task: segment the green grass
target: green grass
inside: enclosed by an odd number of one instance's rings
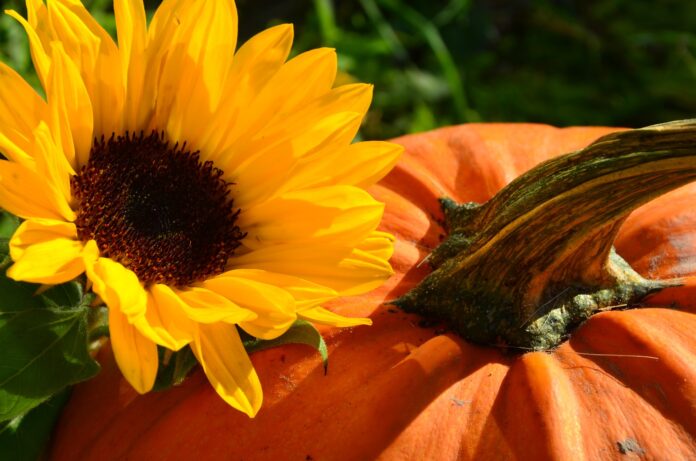
[[[374,103],[361,131],[364,139],[381,139],[451,124],[480,121],[529,121],[562,125],[611,125],[637,127],[696,115],[696,3],[677,0],[646,3],[623,0],[563,1],[471,0],[359,0],[340,2],[333,0],[238,0],[241,41],[273,23],[292,22],[296,25],[295,53],[321,46],[333,46],[339,51],[340,82],[359,81],[375,83]],[[7,17],[0,19],[0,56],[36,85],[23,32]],[[114,23],[109,0],[93,0],[85,3],[112,34]],[[19,1],[4,1],[5,7],[23,8]],[[153,11],[158,2],[147,1],[148,10]]]

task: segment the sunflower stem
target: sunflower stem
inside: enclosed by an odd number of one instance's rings
[[[696,120],[687,120],[611,134],[600,139],[585,149],[542,163],[511,183],[485,204],[458,204],[448,199],[442,200],[449,236],[427,259],[434,270],[419,286],[394,302],[404,310],[447,321],[454,330],[464,338],[481,344],[540,350],[554,347],[567,338],[571,330],[595,313],[617,305],[633,306],[649,294],[680,282],[646,280],[632,269],[613,249],[613,242],[621,224],[632,210],[665,193],[696,179]]]

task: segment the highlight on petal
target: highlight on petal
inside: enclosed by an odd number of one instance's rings
[[[239,224],[248,234],[243,245],[253,249],[275,244],[332,241],[341,242],[347,245],[356,244],[362,240],[377,227],[382,216],[384,205],[376,201],[364,190],[348,186],[331,186],[320,188],[289,192],[278,198],[270,200],[249,209],[244,209],[239,218]]]
[[[337,87],[306,101],[290,113],[279,116],[279,113],[274,113],[274,118],[270,119],[256,137],[251,137],[251,142],[239,143],[236,148],[240,156],[247,156],[268,147],[273,148],[273,143],[267,140],[277,140],[290,142],[294,155],[297,159],[311,154],[322,148],[330,150],[347,146],[354,138],[372,99],[373,85],[361,84],[351,84]]]
[[[32,134],[41,121],[47,118],[47,104],[20,75],[4,63],[0,63],[0,151],[10,160],[21,164],[31,169],[35,166],[34,158],[35,152],[34,140]],[[21,100],[21,104],[16,103]]]
[[[244,269],[260,269],[276,273],[287,274],[331,288],[342,296],[361,294],[376,288],[394,273],[388,261],[393,249],[393,236],[376,230],[354,248],[335,243],[331,244],[285,244],[256,249],[243,255],[235,256],[233,263],[235,268]]]
[[[257,131],[276,117],[291,113],[324,93],[329,91],[333,85],[337,70],[337,56],[335,50],[330,48],[319,48],[302,53],[296,56],[283,65],[267,84],[263,91],[255,101],[249,120],[249,130]],[[288,92],[288,86],[295,88],[292,92]]]
[[[321,280],[329,286],[335,289],[343,296],[351,296],[365,293],[377,288],[383,284],[394,272],[389,263],[378,255],[370,251],[364,250],[358,247],[352,251],[350,256],[341,261],[334,272],[330,272],[326,278],[320,277],[318,283],[322,283]],[[389,244],[385,242],[384,249],[379,252],[391,251],[386,249]]]
[[[83,259],[84,244],[77,240],[77,234],[74,224],[55,220],[35,219],[24,221],[18,228],[10,241],[10,255],[14,263],[7,271],[7,276],[15,280],[45,284],[56,284],[70,281],[86,270]]]
[[[295,308],[299,311],[331,300],[337,297],[338,293],[332,289],[297,277],[260,270],[248,269],[233,269],[227,273],[227,275],[239,277],[267,284],[281,288],[289,293],[295,300]]]
[[[237,15],[235,3],[231,1],[197,2],[177,15],[178,27],[170,42],[167,56],[164,62],[158,89],[156,115],[156,124],[165,128],[172,141],[186,142],[198,146],[203,135],[208,128],[209,122],[221,101],[225,82],[230,69],[236,45],[237,31]]]
[[[70,183],[70,178],[75,174],[75,170],[66,157],[62,155],[60,147],[56,145],[51,135],[49,127],[42,121],[34,132],[35,143],[36,147],[35,164],[35,169],[37,173],[45,178],[47,184],[53,190],[59,192],[62,196],[63,201],[67,204],[72,202],[72,195]]]
[[[394,248],[395,237],[391,234],[381,231],[373,231],[365,240],[358,245],[356,249],[372,257],[376,257],[385,261],[389,260],[393,254]]]
[[[225,171],[229,171],[227,178],[240,186],[236,199],[242,208],[247,208],[282,194],[287,188],[282,186],[287,182],[287,176],[293,177],[296,164],[305,156],[321,151],[340,150],[352,140],[357,133],[362,117],[361,113],[343,112],[321,119],[315,124],[292,131],[286,130],[282,136],[262,133],[258,137],[259,141],[254,144],[245,146],[235,146],[247,159],[237,166],[225,164]],[[287,174],[272,174],[282,167]],[[272,143],[269,139],[275,139]]]
[[[311,101],[330,90],[336,74],[337,60],[334,49],[323,48],[302,53],[281,66],[261,89],[254,99],[244,97],[243,116],[235,118],[233,126],[233,135],[228,136],[225,143],[220,148],[228,154],[223,164],[225,171],[232,171],[259,147],[254,141],[263,138],[257,135],[280,113],[293,114],[286,117],[286,122],[294,116],[294,111],[302,108]],[[287,91],[288,87],[293,87],[292,93]],[[232,96],[233,105],[235,100],[238,96]]]
[[[353,83],[332,88],[328,91],[320,95],[306,104],[294,113],[290,120],[285,120],[286,123],[290,123],[293,128],[299,125],[311,125],[315,121],[337,113],[350,112],[360,114],[361,117],[367,113],[372,99],[374,86],[370,84],[360,83]]]
[[[101,257],[92,264],[86,267],[87,276],[93,282],[93,291],[101,297],[110,310],[118,310],[127,317],[131,323],[138,317],[146,315],[147,297],[145,290],[135,274],[121,264],[108,258]]]
[[[262,404],[262,395],[261,384],[234,325],[219,323],[220,324],[199,325],[198,335],[192,344],[192,350],[202,366],[205,373],[215,390],[227,403],[251,417],[255,416]]]
[[[158,356],[156,344],[141,334],[134,326],[130,324],[126,316],[119,309],[109,307],[109,322],[110,340],[116,361],[125,378],[133,387],[137,391],[142,394],[151,390],[154,384],[158,367]]]
[[[141,316],[135,320],[135,324],[142,331],[146,332],[148,337],[156,343],[174,351],[178,350],[192,341],[197,327],[195,323],[187,317],[176,300],[164,294],[158,289],[159,285],[154,285],[147,290],[147,304],[144,320]],[[168,287],[164,286],[167,290],[171,291]]]
[[[322,307],[318,306],[298,311],[299,317],[316,323],[338,327],[342,328],[363,325],[372,325],[372,320],[368,318],[363,318],[345,317],[330,311]]]
[[[238,305],[255,313],[258,316],[254,319],[239,322],[240,327],[253,336],[262,339],[273,339],[283,334],[292,324],[296,319],[294,299],[288,292],[278,287],[260,282],[238,275],[233,271],[229,271],[221,275],[204,281],[201,285],[205,288],[229,300]]]
[[[46,90],[50,114],[50,126],[53,138],[71,165],[76,169],[87,163],[93,136],[93,114],[91,101],[78,70],[75,65],[66,54],[60,42],[51,42],[52,60]]]
[[[340,149],[333,149],[323,150],[301,160],[284,187],[290,190],[328,186],[334,184],[350,185],[362,188],[370,186],[384,177],[394,166],[399,159],[404,150],[403,146],[392,143],[380,141],[366,141],[348,145]]]
[[[45,31],[44,45],[46,49],[56,41],[61,43],[67,56],[78,70],[87,92],[94,112],[93,124],[95,133],[108,135],[121,129],[122,112],[125,93],[122,75],[119,51],[109,34],[104,30],[79,1],[69,0],[54,0],[47,3],[48,12],[46,24],[42,24],[41,17],[36,27],[38,31]]]
[[[215,117],[209,121],[209,129],[202,137],[200,146],[205,158],[222,164],[237,152],[229,148],[243,132],[243,126],[237,121],[246,119],[245,113],[253,106],[252,102],[285,62],[290,51],[293,38],[293,29],[291,24],[281,24],[259,33],[243,44],[234,56],[222,98],[226,102],[219,107]]]
[[[221,322],[235,324],[242,321],[255,319],[258,316],[253,312],[238,305],[224,297],[208,289],[199,287],[191,287],[184,290],[172,290],[168,287],[161,286],[159,291],[164,295],[165,291],[171,299],[176,299],[182,310],[191,320],[202,323],[216,323]]]
[[[28,36],[33,64],[37,74],[44,88],[47,88],[48,74],[51,63],[50,58],[45,49],[41,39],[37,33],[34,25],[29,25],[31,24],[14,10],[6,10],[4,12],[19,22],[23,27]]]
[[[159,344],[174,350],[178,350],[192,340],[193,325],[174,312],[165,321],[175,328],[167,329],[160,316],[159,305],[148,305],[148,298],[147,293],[135,273],[125,267],[121,264],[108,258],[102,257],[90,264],[86,264],[87,277],[93,282],[93,291],[101,297],[110,311],[119,311],[124,317],[127,323],[131,325],[137,333],[127,333],[135,338],[142,338],[138,344],[150,343]],[[147,310],[149,306],[153,309],[148,315]]]
[[[33,27],[36,28],[40,22],[46,21],[47,9],[44,0],[26,0],[27,16],[28,23]]]
[[[148,112],[141,109],[146,105],[142,97],[146,76],[148,72],[146,56],[147,36],[147,21],[143,2],[139,0],[115,0],[114,7],[124,85],[126,89],[123,118],[124,129],[130,131],[137,131],[139,127],[139,114]]]

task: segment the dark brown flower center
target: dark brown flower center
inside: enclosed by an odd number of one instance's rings
[[[93,143],[88,163],[71,180],[71,188],[78,205],[76,224],[79,238],[83,241],[96,240],[101,254],[119,262],[133,271],[145,284],[160,283],[176,286],[185,286],[223,272],[228,259],[239,245],[244,235],[235,223],[239,210],[235,209],[230,194],[230,183],[222,179],[223,172],[209,161],[201,163],[198,152],[190,152],[185,145],[170,145],[161,133],[154,132],[147,136],[127,134],[98,139]]]

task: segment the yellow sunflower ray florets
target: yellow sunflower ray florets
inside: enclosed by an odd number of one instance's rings
[[[158,365],[157,345],[176,351],[189,344],[215,390],[231,405],[253,417],[262,403],[261,386],[240,338],[239,329],[264,340],[281,336],[298,318],[340,327],[370,324],[369,318],[345,318],[321,306],[340,296],[361,294],[375,288],[391,275],[392,236],[377,230],[384,207],[363,190],[385,175],[399,158],[401,147],[385,142],[352,143],[372,97],[371,85],[356,84],[334,87],[336,56],[332,49],[315,49],[288,60],[293,34],[291,25],[276,26],[254,36],[237,50],[237,13],[233,0],[164,0],[148,27],[142,0],[115,0],[118,45],[77,0],[27,0],[27,19],[8,11],[27,31],[35,68],[46,93],[45,101],[14,71],[0,62],[0,151],[8,160],[0,160],[0,207],[25,219],[9,242],[13,264],[6,273],[18,281],[58,285],[84,273],[109,309],[111,346],[120,369],[133,387],[142,394],[153,387]]]

